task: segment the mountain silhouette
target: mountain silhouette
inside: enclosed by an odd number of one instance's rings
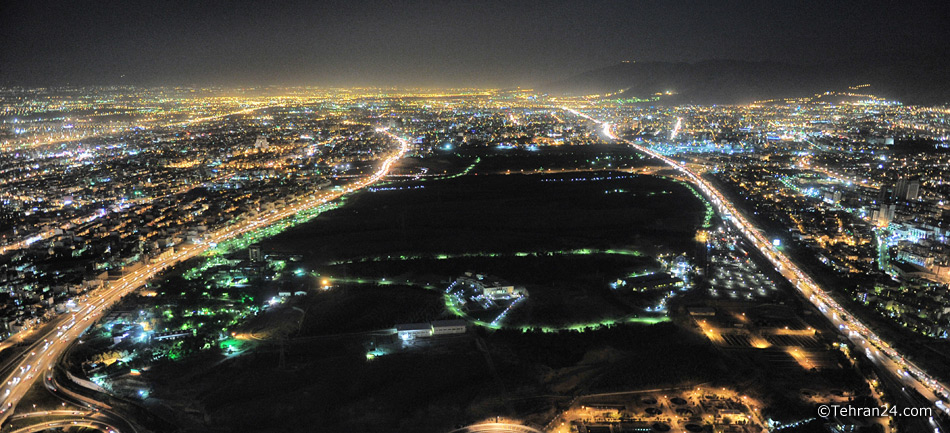
[[[557,81],[538,86],[539,90],[552,94],[573,95],[588,95],[621,92],[618,97],[648,98],[658,93],[670,92],[674,95],[660,97],[664,104],[743,104],[766,99],[805,97],[829,91],[869,94],[908,104],[950,104],[950,62],[944,59],[911,62],[881,57],[873,59],[846,59],[808,66],[766,61],[711,60],[692,63],[680,62],[625,62],[589,71]],[[848,87],[870,84],[855,91]]]

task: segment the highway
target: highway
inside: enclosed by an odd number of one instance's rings
[[[55,429],[77,428],[82,427],[109,433],[119,433],[113,427],[106,423],[95,420],[92,420],[80,417],[65,417],[52,421],[43,421],[39,423],[11,430],[6,433],[27,433],[42,432]]]
[[[116,423],[111,421],[109,416],[94,410],[63,409],[57,410],[38,411],[11,416],[3,429],[3,433],[18,432],[34,432],[63,427],[88,427],[104,432],[135,432],[130,427],[120,428],[115,426]],[[125,422],[119,425],[128,426]]]
[[[601,125],[603,134],[610,139],[622,141],[642,153],[660,160],[681,173],[711,201],[725,220],[734,224],[743,234],[801,294],[823,313],[856,348],[862,348],[870,360],[890,372],[906,386],[913,387],[938,408],[950,413],[949,391],[946,385],[939,382],[895,350],[838,303],[782,252],[757,228],[749,221],[716,189],[691,168],[644,146],[618,137],[612,132],[610,123],[592,118],[585,114],[566,107],[560,108]]]
[[[541,431],[524,425],[509,423],[496,422],[494,423],[488,423],[474,424],[460,429],[454,430],[449,433],[542,433]]]
[[[49,330],[43,335],[36,336],[36,341],[23,350],[18,362],[9,367],[0,386],[0,426],[6,421],[20,401],[34,383],[55,365],[62,353],[117,302],[125,296],[139,288],[162,271],[179,263],[197,256],[217,244],[245,233],[268,226],[302,211],[316,207],[377,182],[387,174],[395,163],[407,152],[410,146],[409,142],[381,128],[375,132],[385,134],[400,143],[399,149],[382,163],[377,171],[370,176],[349,184],[338,190],[324,192],[301,199],[282,208],[269,211],[208,234],[200,243],[182,245],[161,255],[155,259],[113,281],[76,299],[78,312],[59,315],[51,321],[54,326],[44,327]]]

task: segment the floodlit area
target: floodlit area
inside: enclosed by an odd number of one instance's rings
[[[770,424],[760,416],[760,403],[754,399],[725,388],[716,389],[697,387],[664,390],[620,392],[605,396],[580,396],[570,407],[551,422],[549,431],[561,433],[585,433],[623,431],[689,432],[722,431],[741,433],[750,433],[766,431]]]

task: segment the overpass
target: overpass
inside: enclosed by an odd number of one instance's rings
[[[21,427],[14,427],[10,429],[4,429],[2,433],[29,433],[42,432],[54,429],[78,428],[80,427],[94,429],[102,432],[111,433],[121,433],[109,424],[105,422],[77,416],[67,416],[51,420],[46,420]]]

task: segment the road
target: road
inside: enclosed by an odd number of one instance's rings
[[[46,334],[37,336],[35,342],[23,350],[20,360],[9,369],[0,388],[0,426],[4,423],[31,386],[47,371],[51,369],[68,346],[76,340],[117,302],[166,269],[201,254],[212,246],[245,233],[268,226],[302,211],[316,207],[377,182],[389,172],[392,167],[409,149],[410,143],[382,128],[375,131],[388,135],[400,144],[399,150],[385,160],[373,175],[349,184],[339,190],[323,192],[298,201],[280,209],[275,209],[210,233],[201,243],[187,244],[168,252],[96,290],[76,299],[78,311],[57,316],[51,322],[56,326],[51,326]]]
[[[20,414],[10,417],[3,429],[3,433],[20,432],[35,432],[44,431],[48,429],[66,427],[87,427],[96,429],[103,432],[135,432],[131,430],[125,430],[118,427],[105,416],[99,412],[86,410],[70,410],[64,409],[32,412],[24,414]]]
[[[813,304],[858,348],[863,348],[866,354],[872,361],[891,373],[906,386],[913,387],[935,406],[950,413],[949,391],[945,384],[939,382],[895,350],[838,303],[782,252],[756,227],[748,220],[716,189],[690,167],[658,153],[640,144],[620,138],[612,133],[610,123],[598,120],[570,108],[561,107],[565,110],[601,125],[603,134],[610,139],[622,141],[640,152],[660,160],[679,172],[711,201],[725,220],[735,225],[743,234],[801,294]]]
[[[27,433],[42,432],[53,429],[57,429],[76,428],[83,427],[109,433],[118,433],[111,425],[100,421],[77,417],[65,417],[60,419],[52,421],[45,421],[20,428],[14,429],[4,433]]]
[[[476,424],[455,430],[449,433],[542,433],[541,431],[530,427],[518,424],[514,424],[495,422],[497,423],[488,423]]]

